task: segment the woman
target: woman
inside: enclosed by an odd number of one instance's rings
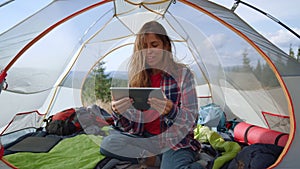
[[[193,131],[197,121],[198,115],[197,116],[198,108],[193,76],[190,70],[183,64],[175,62],[172,53],[171,41],[162,25],[154,20],[143,25],[136,38],[134,46],[134,51],[129,66],[129,87],[160,87],[164,93],[166,98],[163,100],[155,98],[149,98],[148,103],[152,108],[144,111],[134,109],[132,106],[133,100],[128,97],[112,101],[112,107],[115,124],[122,132],[117,132],[106,137],[102,142],[100,150],[102,154],[124,160],[128,160],[134,163],[142,163],[151,166],[159,166],[163,169],[202,168],[200,164],[196,162],[198,152],[200,149],[200,143],[194,139]]]

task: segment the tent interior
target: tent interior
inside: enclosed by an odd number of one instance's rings
[[[187,64],[194,73],[199,104],[199,110],[203,106],[213,103],[220,106],[225,113],[228,120],[235,119],[270,130],[288,134],[286,145],[279,157],[273,165],[279,168],[292,168],[296,166],[297,156],[300,145],[297,122],[300,117],[299,93],[300,73],[300,64],[257,32],[231,10],[209,1],[187,0],[144,0],[126,0],[104,1],[91,0],[87,1],[56,0],[50,2],[44,7],[0,35],[0,58],[1,80],[5,79],[1,93],[0,112],[1,141],[3,145],[15,136],[11,133],[25,134],[30,131],[18,132],[24,129],[36,129],[44,125],[43,119],[70,107],[80,107],[98,103],[98,99],[93,92],[98,85],[95,76],[91,76],[101,65],[112,79],[112,85],[117,86],[127,85],[118,80],[128,80],[126,74],[136,34],[143,24],[152,20],[160,22],[166,29],[173,43],[173,54],[179,62]],[[91,86],[84,86],[87,79],[94,81]],[[1,165],[13,166],[5,162]],[[9,8],[10,4],[1,8]]]

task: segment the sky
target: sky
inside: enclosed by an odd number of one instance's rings
[[[291,45],[296,55],[299,46],[300,48],[300,39],[281,26],[264,15],[240,3],[235,12],[251,26],[284,51],[288,53]],[[290,0],[286,1],[282,0],[243,0],[243,1],[252,5],[273,16],[299,34],[300,34],[300,9],[299,11],[300,1],[298,0]],[[8,4],[1,7],[1,4],[11,0],[0,0],[0,20],[1,24],[0,29],[0,33],[6,30],[17,22],[22,20],[24,16],[20,15],[20,13],[27,13],[29,14],[38,9],[42,6],[51,1],[49,0],[15,0]],[[209,0],[226,7],[230,9],[236,1],[234,0]],[[13,6],[14,11],[6,9],[12,9],[5,6]]]
[[[288,53],[291,46],[296,55],[300,46],[300,39],[291,33],[286,29],[280,25],[264,15],[245,5],[240,3],[234,12],[236,13],[251,26],[273,43],[279,47],[284,51]],[[294,31],[300,36],[300,9],[299,11],[300,1],[298,0],[290,0],[286,1],[282,0],[243,0],[243,2],[250,4],[274,17]],[[232,0],[209,0],[211,1],[231,9],[233,5],[236,1]]]

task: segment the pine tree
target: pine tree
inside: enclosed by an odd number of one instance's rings
[[[297,59],[297,61],[300,62],[300,45],[298,48]]]
[[[292,48],[292,44],[290,44],[289,55],[293,58],[295,58],[293,49]]]
[[[99,99],[104,102],[108,102],[111,101],[110,89],[111,85],[111,78],[109,78],[109,74],[105,74],[104,62],[100,62],[96,67],[94,70],[95,78],[95,94],[97,99]]]
[[[247,57],[248,55],[248,53],[246,49],[242,54],[243,56],[243,66],[244,72],[247,72],[251,70],[250,61],[251,60]]]
[[[262,74],[262,66],[260,60],[258,60],[256,68],[254,70],[254,74],[259,81],[263,78],[261,78]]]
[[[105,74],[104,62],[100,62],[99,64],[95,66],[93,70],[86,79],[82,88],[82,95],[84,104],[90,105],[88,104],[94,103],[98,100],[100,100],[105,103],[111,101],[110,87],[111,85],[111,79],[109,76],[109,74]]]

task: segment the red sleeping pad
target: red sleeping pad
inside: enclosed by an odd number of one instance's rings
[[[235,141],[247,144],[263,143],[264,144],[273,144],[284,147],[285,146],[289,136],[288,134],[268,129],[257,126],[244,122],[240,122],[235,126],[234,131],[234,137]]]

